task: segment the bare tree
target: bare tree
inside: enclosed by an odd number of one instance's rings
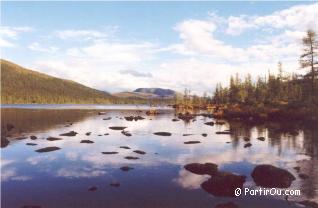
[[[311,97],[313,100],[314,95],[314,91],[315,79],[317,75],[318,65],[318,61],[316,60],[318,55],[318,43],[316,39],[316,35],[317,36],[315,32],[311,30],[308,30],[306,35],[303,39],[302,41],[304,46],[304,52],[300,57],[300,62],[301,68],[309,69],[309,72],[304,76],[309,78],[311,82]]]

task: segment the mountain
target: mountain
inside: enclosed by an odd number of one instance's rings
[[[158,98],[158,96],[154,94],[148,93],[131,92],[121,92],[117,93],[112,94],[117,97],[123,98],[138,99],[153,99]]]
[[[139,88],[135,90],[132,92],[143,93],[153,94],[159,97],[172,97],[176,95],[176,92],[170,89],[154,88]]]
[[[4,104],[27,103],[53,103],[57,104],[62,103],[111,103],[116,102],[117,98],[106,92],[97,90],[69,80],[58,78],[24,68],[11,62],[1,59],[1,103]]]
[[[166,100],[170,100],[175,97],[174,96],[178,94],[178,93],[174,91],[169,89],[155,88],[139,88],[131,92],[124,92],[114,93],[113,95],[120,98],[139,99],[152,99],[156,100],[163,98]]]

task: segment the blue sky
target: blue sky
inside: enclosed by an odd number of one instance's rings
[[[282,61],[287,74],[297,70],[297,58],[301,51],[300,40],[306,30],[310,28],[316,30],[318,26],[318,7],[316,2],[1,2],[1,28],[0,33],[1,57],[22,65],[51,75],[76,81],[95,88],[112,92],[131,90],[140,87],[157,87],[170,88],[181,91],[186,87],[199,94],[205,91],[212,92],[216,83],[221,82],[226,85],[231,74],[239,73],[242,77],[249,73],[254,77],[265,74],[269,69],[274,72],[278,61]]]

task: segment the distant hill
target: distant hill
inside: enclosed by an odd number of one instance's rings
[[[131,92],[124,92],[114,93],[113,95],[120,98],[137,99],[147,99],[158,100],[164,98],[162,99],[168,100],[172,100],[176,94],[178,93],[174,91],[169,89],[155,88],[139,88]]]
[[[158,98],[158,96],[154,94],[148,93],[131,92],[121,92],[117,93],[112,94],[117,97],[123,98],[138,99],[149,99]]]
[[[160,97],[172,97],[176,95],[176,92],[170,89],[154,88],[139,88],[133,91],[139,93],[144,93],[153,94]]]
[[[93,89],[73,81],[58,78],[34,71],[27,69],[8,61],[1,59],[1,104],[32,103],[87,103],[115,103],[117,98],[106,92]]]

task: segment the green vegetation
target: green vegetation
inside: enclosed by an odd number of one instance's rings
[[[43,104],[144,104],[148,103],[155,104],[172,102],[172,99],[148,99],[140,97],[120,97],[114,96],[106,92],[93,89],[72,81],[58,78],[24,68],[20,66],[5,60],[1,60],[1,104],[28,104],[32,103]]]
[[[318,76],[318,62],[317,58],[318,54],[318,43],[314,32],[309,30],[306,37],[303,38],[304,52],[300,58],[300,64],[302,69],[306,70],[304,75],[290,74],[284,73],[282,63],[278,63],[279,75],[274,75],[270,73],[265,77],[258,77],[257,82],[252,82],[251,76],[249,75],[243,80],[240,79],[238,75],[230,78],[230,83],[229,87],[222,87],[220,83],[217,86],[212,101],[214,104],[219,105],[226,106],[224,112],[222,112],[223,116],[233,117],[238,116],[244,116],[249,117],[257,114],[260,117],[280,117],[291,118],[289,117],[300,118],[305,116],[313,118],[318,116],[318,84],[317,80]]]
[[[29,70],[5,60],[1,60],[1,103],[7,104],[18,103],[90,103],[110,103],[117,100],[107,92],[99,91],[85,86],[69,80],[60,79],[37,72]]]

